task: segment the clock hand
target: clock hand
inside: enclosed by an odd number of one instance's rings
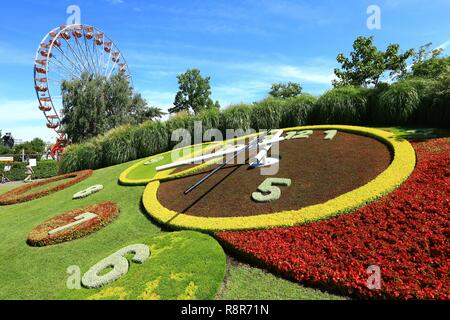
[[[217,167],[212,171],[187,189],[184,192],[185,195],[192,191],[202,183],[213,175],[218,171],[224,167],[229,163],[235,159],[240,153],[244,152],[252,147],[259,141],[259,137],[256,137],[244,148],[238,151],[234,154],[232,158],[229,159],[222,164]]]

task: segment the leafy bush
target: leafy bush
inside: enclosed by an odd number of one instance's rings
[[[435,86],[434,93],[430,99],[430,104],[426,108],[426,112],[425,121],[430,124],[434,126],[441,127],[450,128],[450,76],[446,76],[439,84]]]
[[[66,173],[86,169],[95,169],[103,167],[102,158],[102,150],[101,146],[99,142],[101,138],[96,138],[81,144],[73,144],[67,147],[64,152],[61,160],[59,163],[59,172]]]
[[[299,96],[287,99],[286,99],[283,106],[284,110],[281,123],[281,127],[284,128],[305,125],[309,123],[312,109],[317,101],[317,98],[308,94],[303,94]]]
[[[413,122],[414,115],[418,110],[420,106],[420,97],[414,85],[406,80],[392,85],[379,97],[378,105],[372,111],[372,115],[375,122],[380,125],[400,125]]]
[[[285,103],[283,99],[267,98],[266,99],[254,104],[251,110],[251,127],[256,130],[262,130],[276,128],[280,128],[283,116],[284,111],[283,107]]]
[[[187,112],[179,112],[173,116],[166,122],[167,128],[169,132],[169,139],[170,141],[169,148],[173,148],[176,145],[183,141],[184,144],[189,145],[192,141],[192,134],[194,126],[194,117]],[[175,129],[186,129],[189,131],[185,134],[183,133],[182,135],[177,137],[173,136]],[[172,141],[175,138],[183,139],[182,140]],[[187,133],[191,136],[189,137]]]
[[[57,162],[53,160],[45,160],[43,161],[38,161],[37,166],[33,168],[34,172],[33,177],[35,179],[41,179],[53,177],[57,175],[58,171]],[[27,162],[13,162],[11,170],[6,176],[12,181],[17,181],[25,179],[25,174]],[[5,164],[0,162],[0,172],[3,172]]]
[[[103,161],[102,161],[105,166],[109,166],[137,159],[138,151],[137,153],[135,134],[138,127],[129,125],[124,125],[108,132],[101,140],[102,151]]]
[[[225,109],[221,113],[221,125],[220,127],[221,131],[225,133],[226,129],[240,129],[247,130],[251,128],[251,106],[247,104],[243,104],[232,105]]]
[[[136,148],[137,158],[141,158],[145,157],[149,155],[160,153],[168,150],[169,146],[169,141],[170,137],[165,123],[157,121],[147,121],[140,125],[139,125],[134,133],[134,147]]]
[[[350,86],[345,86],[330,90],[319,98],[312,112],[312,122],[315,124],[345,124],[356,125],[361,124],[367,121],[368,104],[367,89]]]

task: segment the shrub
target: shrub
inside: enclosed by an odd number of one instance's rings
[[[305,125],[309,123],[312,109],[317,101],[317,98],[308,94],[303,94],[299,96],[287,99],[283,105],[284,110],[281,123],[282,128],[292,127]]]
[[[372,111],[373,118],[376,123],[380,125],[398,125],[407,124],[413,122],[413,119],[420,106],[420,97],[414,85],[407,81],[401,81],[390,86],[380,97],[377,106]]]
[[[103,163],[105,166],[109,166],[133,160],[137,158],[137,150],[135,142],[135,133],[138,127],[129,125],[124,125],[108,132],[100,141],[102,148]]]
[[[436,93],[427,111],[427,116],[426,121],[431,124],[439,127],[450,128],[450,77],[447,77],[437,88]]]
[[[254,105],[251,109],[251,128],[258,130],[262,130],[276,128],[280,128],[283,116],[284,111],[284,107],[285,101],[281,99],[270,98],[266,98],[266,99],[254,104]]]
[[[169,141],[170,137],[165,123],[158,121],[148,121],[138,126],[134,134],[134,140],[135,146],[137,150],[137,158],[141,158],[166,151],[169,147]]]
[[[169,148],[172,148],[177,145],[182,141],[183,141],[183,146],[188,145],[192,143],[192,134],[194,126],[194,117],[187,112],[179,112],[170,118],[166,123],[169,134]],[[189,134],[191,135],[190,137],[186,134],[176,137],[182,139],[182,140],[172,141],[175,136],[171,137],[176,129],[187,129]]]
[[[38,161],[37,166],[33,168],[34,172],[33,177],[37,179],[41,179],[53,177],[57,175],[58,169],[57,162],[53,160],[45,160],[43,161]],[[24,180],[25,176],[26,166],[28,164],[25,162],[13,162],[11,170],[6,176],[12,181]],[[0,172],[4,172],[3,171],[5,164],[0,162]]]
[[[251,128],[251,106],[247,104],[243,104],[232,105],[227,108],[221,112],[221,122],[220,129],[225,134],[227,129],[240,129],[247,130]]]
[[[327,92],[319,98],[313,110],[312,117],[311,119],[314,124],[347,124],[354,125],[361,124],[367,121],[368,115],[367,116],[368,106],[367,89],[350,86],[346,86],[333,89]]]
[[[59,172],[65,173],[72,172],[85,169],[95,169],[99,168],[103,166],[102,159],[102,150],[101,146],[99,142],[101,138],[96,138],[84,143],[78,144],[74,144],[67,147],[64,152],[62,158],[59,163]]]

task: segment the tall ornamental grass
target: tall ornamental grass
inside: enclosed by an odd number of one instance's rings
[[[377,106],[372,111],[372,116],[376,124],[381,125],[403,125],[413,123],[415,115],[419,109],[421,101],[419,94],[414,85],[407,81],[403,81],[391,85],[385,92],[380,95]]]
[[[346,86],[333,89],[327,92],[320,97],[314,107],[311,120],[314,124],[344,124],[355,125],[362,124],[367,121],[368,114],[368,106],[367,89],[350,86]]]

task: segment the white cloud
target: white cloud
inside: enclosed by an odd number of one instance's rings
[[[326,84],[330,84],[335,77],[334,73],[329,70],[316,69],[303,67],[299,67],[291,65],[282,65],[271,68],[275,75],[283,78],[290,79],[294,81],[303,81],[313,83]]]
[[[30,140],[36,137],[40,137],[46,141],[53,141],[56,134],[45,126],[46,121],[41,111],[38,110],[37,106],[38,102],[35,100],[10,100],[2,99],[0,102],[0,129],[2,133],[11,132],[15,138],[25,140]]]

